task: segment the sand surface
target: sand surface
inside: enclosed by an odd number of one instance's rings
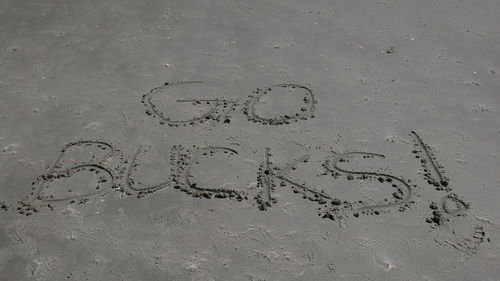
[[[282,1],[158,1],[94,1],[0,0],[0,280],[106,280],[127,281],[156,280],[246,280],[250,281],[295,280],[465,280],[500,281],[500,4],[497,0],[461,1]]]

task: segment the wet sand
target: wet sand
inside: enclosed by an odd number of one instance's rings
[[[326,1],[86,1],[80,2],[0,1],[0,217],[0,274],[4,280],[475,280],[498,280],[500,256],[500,158],[500,69],[500,4],[495,1],[468,2],[464,1],[370,1],[361,3]]]

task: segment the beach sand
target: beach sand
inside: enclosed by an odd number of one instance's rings
[[[189,1],[0,1],[0,280],[246,280],[250,281],[295,280],[499,280],[500,243],[500,4],[493,0],[467,1]]]

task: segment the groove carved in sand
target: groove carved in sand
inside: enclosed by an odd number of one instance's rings
[[[215,153],[220,152],[231,155],[238,154],[238,153],[235,149],[219,146],[208,146],[210,147],[196,148],[194,151],[186,150],[181,155],[178,162],[178,170],[179,172],[178,177],[182,179],[182,181],[177,181],[175,188],[180,190],[195,197],[213,198],[228,198],[240,201],[247,198],[244,192],[231,189],[227,189],[222,187],[206,187],[200,186],[192,180],[193,176],[192,171],[193,166],[198,164],[198,160],[202,157],[209,157]]]
[[[142,187],[137,187],[135,182],[132,178],[132,173],[134,170],[138,170],[139,165],[137,162],[137,158],[142,154],[146,153],[147,149],[140,145],[136,150],[129,161],[129,162],[124,178],[124,183],[125,187],[131,190],[138,192],[138,199],[149,193],[152,193],[169,186],[172,181],[172,173],[166,181],[161,183]],[[179,155],[172,150],[171,157],[171,164],[176,161],[176,156]],[[171,173],[175,172],[175,168],[172,168]]]
[[[389,174],[377,172],[349,170],[339,166],[339,163],[345,162],[348,157],[355,155],[359,155],[366,158],[369,157],[386,158],[383,154],[356,151],[354,152],[350,152],[342,153],[334,157],[334,160],[328,162],[326,166],[330,172],[336,172],[336,171],[347,174],[350,179],[354,175],[360,176],[359,179],[367,179],[371,177],[377,177],[380,182],[386,182],[392,185],[397,190],[392,194],[397,200],[393,202],[374,205],[363,206],[356,209],[356,211],[366,211],[399,207],[401,211],[410,202],[412,195],[412,188],[408,182],[398,177]]]
[[[314,117],[315,106],[317,102],[311,89],[305,86],[288,83],[283,83],[270,86],[263,89],[257,89],[254,93],[250,100],[246,102],[243,111],[247,116],[248,120],[269,125],[280,125],[289,124],[294,121],[303,120]],[[300,89],[305,91],[305,96],[303,99],[304,104],[300,112],[288,115],[280,115],[269,118],[262,117],[256,112],[255,107],[263,96],[272,94],[272,88],[283,88],[293,90]]]
[[[199,124],[211,120],[217,122],[223,120],[225,124],[230,122],[229,114],[238,104],[237,100],[221,99],[199,99],[197,98],[181,99],[176,100],[177,103],[191,103],[195,105],[205,104],[210,105],[209,109],[199,116],[197,116],[183,120],[177,120],[169,117],[167,113],[160,111],[155,103],[153,103],[152,98],[155,95],[162,94],[160,93],[173,87],[185,86],[204,83],[203,81],[180,81],[182,82],[164,83],[162,86],[151,89],[148,93],[142,96],[142,102],[146,107],[146,114],[152,115],[160,120],[160,124],[167,124],[170,126],[191,125]]]
[[[84,203],[88,201],[90,197],[98,195],[106,195],[111,189],[119,187],[118,180],[121,175],[121,168],[117,168],[113,169],[106,161],[111,158],[119,158],[119,151],[111,144],[103,141],[87,140],[81,140],[64,145],[53,163],[49,168],[47,173],[38,177],[34,184],[33,191],[26,200],[19,202],[18,212],[28,215],[38,210],[37,204],[45,204],[52,209],[52,205],[59,202],[80,203]],[[76,195],[71,194],[59,197],[49,196],[45,196],[46,191],[53,189],[52,182],[66,180],[80,172],[86,172],[95,173],[99,178],[95,190]],[[90,160],[85,160],[71,159],[72,166],[63,169],[63,156],[67,153],[71,152],[71,148],[84,148],[86,147],[94,147],[94,149],[104,150],[106,152],[103,156],[97,157],[91,154]],[[72,191],[71,187],[64,187],[68,192]]]
[[[411,151],[416,154],[416,158],[419,159],[422,166],[424,170],[424,175],[426,178],[428,183],[434,186],[439,190],[444,189],[449,189],[448,182],[436,161],[436,158],[431,151],[430,146],[424,143],[422,139],[415,131],[411,131],[410,136],[412,136],[415,143],[415,147],[420,147],[420,150],[414,149],[416,150]]]

